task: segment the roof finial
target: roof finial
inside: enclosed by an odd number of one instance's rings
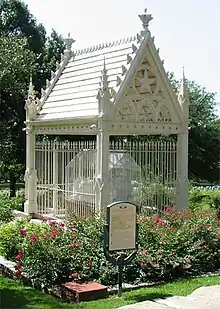
[[[32,78],[32,74],[30,74],[29,88],[28,91],[28,98],[32,97],[34,94],[34,88]]]
[[[64,39],[64,41],[66,48],[64,53],[65,55],[69,55],[71,52],[72,45],[75,41],[72,37],[71,39],[70,33],[68,33],[68,37]]]
[[[185,76],[184,65],[182,67],[182,76],[184,80],[185,78]]]
[[[32,75],[31,73],[30,78],[28,93],[28,97],[26,101],[25,107],[26,111],[26,119],[31,121],[35,119],[39,108],[39,103],[40,103],[39,99],[35,96],[33,83],[32,80]]]
[[[184,65],[182,68],[182,77],[180,85],[179,94],[180,95],[184,98],[182,99],[186,99],[188,94],[187,83],[185,76]]]
[[[108,85],[109,84],[108,79],[106,64],[106,61],[104,56],[103,63],[103,68],[101,72],[101,78],[100,87],[98,91],[97,98],[99,102],[99,113],[104,113],[105,110],[109,108],[108,107],[110,97],[110,93]]]
[[[102,74],[102,92],[105,93],[105,92],[108,88],[108,78],[107,74],[106,61],[104,56],[104,60]]]
[[[178,96],[178,100],[180,104],[185,112],[188,118],[188,113],[189,99],[188,90],[187,81],[185,77],[185,75],[184,66],[182,69],[182,77],[179,89]]]
[[[147,14],[147,9],[145,9],[144,12],[144,14],[140,15],[138,15],[141,21],[142,21],[142,25],[145,31],[148,30],[149,22],[153,19],[152,14]]]

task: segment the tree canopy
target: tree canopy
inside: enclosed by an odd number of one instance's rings
[[[47,78],[50,78],[51,71],[56,67],[56,61],[60,61],[61,54],[64,49],[64,44],[62,38],[53,29],[49,37],[46,34],[46,30],[42,24],[38,24],[36,20],[29,10],[27,5],[23,2],[18,0],[0,0],[0,109],[0,131],[1,135],[0,144],[0,158],[1,162],[0,169],[0,174],[9,179],[9,174],[14,171],[13,179],[16,181],[19,175],[16,171],[21,170],[19,165],[24,165],[25,161],[25,138],[23,130],[25,118],[25,111],[24,107],[27,94],[28,86],[30,75],[32,75],[36,91],[40,91],[41,88],[45,86]]]
[[[24,99],[26,95],[28,78],[29,74],[33,71],[35,67],[34,63],[35,59],[33,52],[27,49],[27,42],[25,38],[19,38],[10,36],[2,35],[0,39],[0,116],[0,170],[6,179],[14,179],[14,183],[19,178],[24,168],[23,167],[24,147],[22,147],[23,135],[22,131],[24,119]]]
[[[216,94],[207,91],[207,89],[190,80],[187,81],[189,96],[189,168],[189,179],[196,181],[201,181],[216,182],[220,180],[219,177],[220,147],[220,118],[219,120],[215,113],[216,107]],[[179,82],[175,78],[173,72],[168,74],[175,91],[178,91]]]
[[[194,82],[189,82],[190,106],[189,152],[189,173],[192,178],[198,180],[200,179],[212,182],[218,181],[219,175],[220,149],[220,129],[215,111],[216,103],[215,98],[215,94],[208,92],[205,88],[198,85]]]

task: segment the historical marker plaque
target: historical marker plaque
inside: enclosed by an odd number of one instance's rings
[[[107,218],[106,222],[104,226],[104,253],[107,260],[114,265],[118,265],[118,295],[121,296],[122,294],[122,288],[123,270],[124,266],[130,263],[137,253],[138,249],[138,232],[137,215],[139,208],[135,205],[129,202],[116,202],[112,204],[107,206]],[[125,250],[132,250],[132,252],[122,252]],[[119,251],[117,256],[111,253],[115,253]]]
[[[137,225],[136,219],[137,215],[137,206],[133,204],[125,202],[119,202],[109,205],[108,212],[109,236],[109,251],[125,250],[132,249],[136,248],[137,237],[136,233]]]

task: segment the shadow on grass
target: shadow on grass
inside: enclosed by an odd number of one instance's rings
[[[158,293],[142,293],[138,295],[137,294],[135,295],[129,295],[125,298],[129,301],[136,302],[141,302],[149,300],[150,301],[157,299],[163,299],[174,295],[170,294]]]
[[[28,300],[25,295],[27,293],[25,293],[21,291],[4,288],[3,288],[1,289],[0,290],[0,308],[5,309],[13,308],[22,309],[28,308],[26,306],[28,302]]]
[[[9,289],[6,287],[4,288],[0,288],[0,308],[3,309],[31,309],[29,308],[38,309],[54,309],[61,308],[59,303],[52,297],[48,295],[43,295],[37,291],[36,290],[28,289],[24,290],[14,289]]]
[[[36,290],[33,290],[28,288],[24,290],[18,289],[9,288],[5,287],[0,289],[0,308],[3,309],[54,309],[69,308],[70,304],[59,302],[54,298],[52,296],[43,294]],[[164,298],[172,295],[167,294],[150,292],[147,293],[143,291],[140,293],[134,293],[125,295],[122,299],[122,304],[118,305],[123,305],[150,300],[157,298]],[[72,307],[79,308],[105,308],[103,307],[110,308],[114,308],[107,303],[116,301],[112,299],[104,299],[99,305],[99,301],[97,301],[85,304],[81,303],[79,306],[75,305]],[[117,300],[120,301],[120,299]]]

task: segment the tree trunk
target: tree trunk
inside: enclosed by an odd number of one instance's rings
[[[10,173],[10,199],[14,198],[16,195],[16,178],[15,178],[13,173]]]

